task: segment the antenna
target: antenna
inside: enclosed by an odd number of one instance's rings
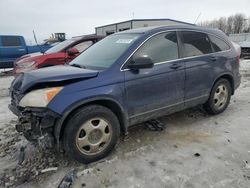
[[[198,20],[202,13],[200,12],[194,23],[195,25]]]
[[[36,43],[40,50],[40,52],[44,54],[44,52],[42,50],[40,45],[38,44],[37,40],[34,29],[33,31],[33,35]]]

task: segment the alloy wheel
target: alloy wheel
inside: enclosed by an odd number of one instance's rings
[[[226,104],[228,99],[228,91],[227,87],[223,84],[220,84],[217,88],[214,94],[214,95],[213,99],[214,105],[218,110],[223,108]]]
[[[91,155],[95,155],[99,153],[105,149],[109,144],[111,140],[112,136],[112,131],[110,123],[106,120],[102,118],[93,118],[95,119],[91,119],[84,123],[82,125],[78,131],[77,135],[76,136],[76,144],[80,152],[84,154]]]

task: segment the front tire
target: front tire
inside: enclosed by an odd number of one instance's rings
[[[206,111],[210,114],[215,115],[223,112],[228,106],[231,98],[232,88],[230,82],[226,79],[219,79],[214,85],[210,94],[210,96],[208,100],[204,106]]]
[[[97,105],[92,105],[84,107],[73,114],[67,123],[64,131],[63,140],[64,147],[66,154],[80,162],[84,163],[88,163],[96,161],[107,156],[112,150],[116,144],[119,138],[120,134],[120,127],[119,122],[116,116],[112,111],[107,108],[103,106]]]

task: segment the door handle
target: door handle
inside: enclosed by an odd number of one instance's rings
[[[212,61],[216,61],[217,59],[217,58],[213,56],[213,57],[208,58]]]
[[[25,51],[25,49],[17,49],[20,51]]]
[[[175,63],[171,65],[170,68],[173,69],[177,69],[181,67],[182,65]]]

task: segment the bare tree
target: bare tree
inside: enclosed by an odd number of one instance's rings
[[[208,27],[217,28],[218,28],[218,20],[214,19],[215,20],[210,21],[208,25]]]
[[[211,20],[213,21],[208,21],[200,22],[198,25],[206,27],[217,28],[218,28],[218,21],[216,20]]]
[[[250,32],[250,18],[246,20],[244,14],[239,13],[226,18],[227,17],[222,17],[218,19],[216,19],[209,21],[204,21],[200,23],[198,24],[206,27],[217,28],[228,34],[246,32]]]
[[[233,19],[234,25],[234,33],[241,33],[243,31],[244,25],[244,15],[242,14],[237,14],[235,15],[234,16],[234,21]]]
[[[248,19],[244,19],[244,27],[243,32],[245,33],[249,33],[250,31],[250,16]]]
[[[226,33],[227,33],[229,34],[234,33],[233,26],[233,20],[234,20],[233,16],[229,16],[227,20],[227,29]]]
[[[227,31],[227,18],[223,17],[221,17],[217,22],[218,26],[218,30],[219,29],[226,33]]]

